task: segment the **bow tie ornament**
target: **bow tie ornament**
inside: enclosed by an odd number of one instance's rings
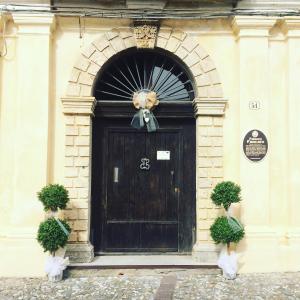
[[[153,109],[159,104],[159,100],[158,100],[155,92],[139,91],[140,92],[135,92],[133,95],[133,104],[136,109],[138,109],[138,112],[134,115],[132,120],[131,122],[131,126],[137,129],[141,129],[146,125],[147,130],[148,132],[152,132],[156,131],[159,127],[158,121],[157,120],[152,112]]]

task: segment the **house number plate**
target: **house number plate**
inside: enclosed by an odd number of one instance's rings
[[[157,151],[157,160],[170,160],[170,151]]]

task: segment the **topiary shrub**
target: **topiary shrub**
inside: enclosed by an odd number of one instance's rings
[[[225,182],[218,183],[214,189],[211,195],[212,200],[215,205],[219,206],[223,205],[226,211],[228,210],[228,209],[232,203],[236,203],[241,201],[241,197],[240,194],[241,190],[240,186],[230,181],[223,181]]]
[[[57,211],[59,209],[65,209],[67,204],[69,200],[68,192],[64,187],[64,186],[57,184],[51,184],[47,186],[46,186],[39,192],[38,193],[38,199],[43,203],[45,211],[49,210],[53,211]]]
[[[52,217],[41,223],[38,230],[38,234],[37,239],[44,249],[44,253],[45,252],[49,251],[53,256],[57,250],[61,247],[65,246],[68,240],[68,236],[63,230],[54,217]],[[65,228],[70,234],[71,230],[71,229],[67,222],[64,221],[59,219],[59,220]]]
[[[217,218],[210,228],[210,232],[212,238],[216,244],[223,243],[221,244],[226,244],[229,246],[230,242],[238,243],[244,236],[245,235],[244,228],[243,230],[242,226],[240,230],[234,230],[234,226],[230,226],[229,222],[228,223],[228,218],[224,216],[222,216]],[[237,219],[235,219],[231,217],[231,221],[230,222],[234,222],[239,226],[236,220]]]

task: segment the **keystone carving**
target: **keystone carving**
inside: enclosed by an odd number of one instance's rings
[[[137,48],[154,48],[155,46],[156,39],[157,35],[158,27],[159,26],[143,24],[145,25],[135,25],[134,28],[134,33],[136,41]]]

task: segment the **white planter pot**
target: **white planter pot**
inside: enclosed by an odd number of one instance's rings
[[[48,277],[49,281],[53,282],[57,282],[62,280],[63,278],[63,271],[61,271],[59,275],[54,276],[48,275]]]
[[[56,282],[62,280],[63,276],[63,270],[66,269],[66,268],[69,263],[69,262],[68,258],[64,258],[60,256],[51,256],[47,258],[45,269],[46,273],[48,277],[49,281]]]
[[[224,278],[232,280],[236,278],[237,274],[237,255],[235,251],[231,251],[228,253],[226,245],[222,250],[219,256],[218,262],[218,266],[222,269]]]

